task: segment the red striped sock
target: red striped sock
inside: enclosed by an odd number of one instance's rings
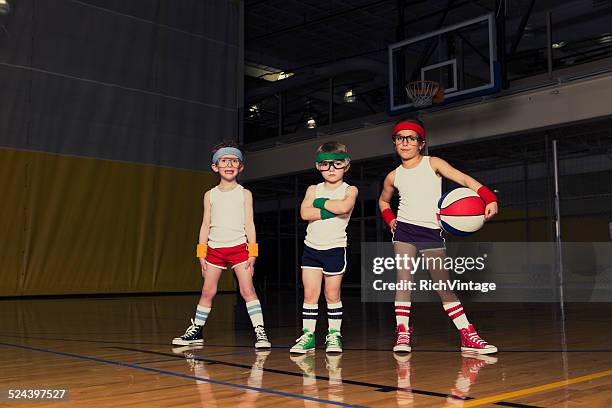
[[[451,302],[443,303],[444,309],[455,325],[458,330],[468,328],[469,322],[465,314],[461,303],[457,301],[458,302]]]
[[[411,307],[411,302],[405,302],[395,301],[395,307],[396,325],[398,326],[402,323],[407,330],[409,326],[410,309]]]

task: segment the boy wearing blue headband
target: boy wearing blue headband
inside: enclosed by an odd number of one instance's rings
[[[242,153],[233,142],[225,142],[214,147],[211,167],[220,177],[220,184],[204,194],[204,213],[199,235],[199,243],[196,249],[196,254],[199,259],[204,280],[201,296],[195,313],[195,317],[183,335],[173,339],[172,343],[176,345],[203,345],[202,331],[211,309],[213,299],[217,291],[217,285],[223,271],[229,266],[233,269],[239,282],[240,292],[246,303],[247,310],[253,325],[256,337],[255,348],[270,348],[271,344],[268,339],[265,331],[262,310],[253,283],[254,265],[258,252],[253,214],[252,193],[237,183],[237,178],[244,168]]]
[[[346,253],[347,239],[346,230],[358,193],[358,189],[345,183],[343,179],[350,166],[350,159],[345,145],[335,142],[327,142],[317,149],[316,167],[320,172],[325,182],[309,186],[301,206],[301,216],[303,220],[309,221],[302,260],[302,279],[304,288],[303,325],[302,335],[291,349],[291,353],[305,354],[315,349],[315,328],[318,311],[318,304],[323,278],[325,282],[325,296],[327,303],[327,309],[329,329],[326,339],[326,352],[342,352],[342,337],[340,331],[343,311],[340,296],[340,290],[343,274],[346,268]]]

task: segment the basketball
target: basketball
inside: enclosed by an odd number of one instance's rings
[[[467,236],[479,230],[484,225],[485,204],[483,200],[479,197],[477,193],[468,188],[462,187],[450,191],[444,194],[439,200],[438,205],[437,217],[441,228],[452,235],[461,236]]]

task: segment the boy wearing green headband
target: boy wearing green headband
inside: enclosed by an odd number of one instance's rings
[[[302,279],[304,288],[303,325],[302,335],[291,349],[291,353],[304,354],[315,350],[315,327],[318,314],[318,304],[323,278],[325,281],[325,293],[329,327],[326,339],[326,352],[335,353],[342,352],[342,337],[340,331],[343,312],[340,291],[343,274],[346,269],[346,251],[347,241],[346,230],[358,193],[358,189],[345,183],[343,179],[350,166],[350,159],[345,145],[335,142],[327,142],[317,149],[316,167],[320,172],[325,182],[309,186],[301,206],[301,218],[309,222],[305,239],[305,245],[302,260]]]

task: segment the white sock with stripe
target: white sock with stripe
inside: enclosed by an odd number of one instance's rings
[[[409,326],[409,321],[411,305],[411,302],[394,301],[395,306],[396,326],[403,324],[407,330]]]
[[[315,331],[316,324],[316,320],[318,315],[318,304],[311,304],[303,303],[303,312],[302,310],[303,318],[303,328],[306,329],[312,333]]]
[[[328,325],[329,329],[334,330],[340,331],[342,322],[343,310],[342,302],[340,302],[331,304],[327,304]]]
[[[453,322],[457,328],[459,330],[463,329],[467,329],[469,325],[469,321],[465,315],[461,302],[455,301],[457,302],[444,302],[443,305],[444,309]]]
[[[253,327],[255,327],[259,325],[263,326],[264,324],[262,311],[260,301],[256,299],[246,303],[246,307],[252,323]]]
[[[201,326],[205,324],[211,309],[210,307],[206,307],[199,305],[197,305],[194,321],[196,325],[201,325]]]

